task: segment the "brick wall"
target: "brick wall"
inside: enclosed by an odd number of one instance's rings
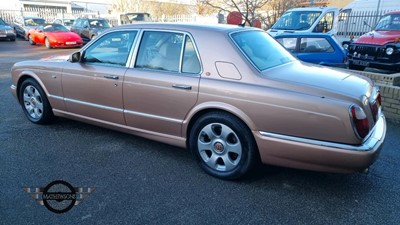
[[[380,88],[382,99],[382,109],[384,113],[387,118],[395,121],[400,123],[400,87],[382,84],[377,83],[377,84]]]

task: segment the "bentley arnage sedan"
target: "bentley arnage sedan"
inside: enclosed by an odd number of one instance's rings
[[[381,96],[379,90],[368,78],[315,65],[303,63],[296,59],[268,34],[256,28],[227,25],[197,25],[191,24],[143,23],[115,27],[107,30],[78,51],[63,59],[59,58],[20,62],[13,65],[11,91],[21,105],[24,113],[31,122],[39,124],[49,123],[56,117],[64,117],[140,136],[184,148],[190,149],[201,168],[210,175],[224,179],[235,179],[249,173],[259,163],[326,172],[349,172],[364,171],[378,158],[386,133],[386,122],[381,110]]]

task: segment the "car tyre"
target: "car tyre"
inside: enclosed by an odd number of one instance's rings
[[[258,150],[251,132],[245,123],[233,115],[223,112],[213,112],[201,116],[194,124],[191,130],[188,143],[194,157],[202,169],[207,173],[213,176],[221,179],[232,180],[242,177],[249,173],[259,161]]]
[[[49,102],[45,93],[42,88],[37,81],[31,78],[28,78],[22,82],[19,91],[19,100],[23,110],[28,119],[32,122],[38,124],[46,124],[52,122],[54,119],[54,115],[52,111],[52,108]]]
[[[35,45],[36,44],[33,40],[30,34],[28,37],[28,40],[31,45]]]
[[[48,38],[45,38],[45,45],[47,49],[51,49],[52,48],[50,42]]]
[[[350,61],[349,64],[349,69],[355,70],[362,71],[365,69],[365,66],[355,65]]]

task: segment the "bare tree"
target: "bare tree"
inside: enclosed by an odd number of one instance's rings
[[[208,5],[221,11],[227,12],[229,13],[230,12],[237,11],[241,13],[244,20],[246,24],[252,25],[253,23],[256,19],[260,19],[260,15],[256,12],[262,9],[267,3],[271,1],[272,0],[204,0],[201,2]]]
[[[113,10],[117,12],[147,12],[151,14],[151,16],[158,17],[165,15],[174,15],[189,14],[194,6],[192,6],[170,2],[162,2],[155,0],[112,0],[112,6]]]
[[[271,27],[283,14],[287,10],[298,6],[299,3],[305,1],[303,0],[271,0],[268,4],[263,7],[264,12],[266,13],[261,17],[261,20],[267,28]]]
[[[112,3],[112,8],[114,11],[121,12],[137,12],[141,10],[142,1],[140,0],[113,0]]]
[[[206,4],[204,0],[196,0],[196,13],[200,15],[210,15],[210,14],[218,12],[218,9],[209,5],[210,4]]]

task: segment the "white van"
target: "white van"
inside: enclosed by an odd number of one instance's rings
[[[294,8],[289,10],[285,12],[275,24],[267,31],[271,36],[275,36],[279,34],[286,33],[304,32],[325,33],[329,33],[336,34],[337,30],[337,25],[339,12],[339,8],[335,7],[303,7],[301,8]]]

